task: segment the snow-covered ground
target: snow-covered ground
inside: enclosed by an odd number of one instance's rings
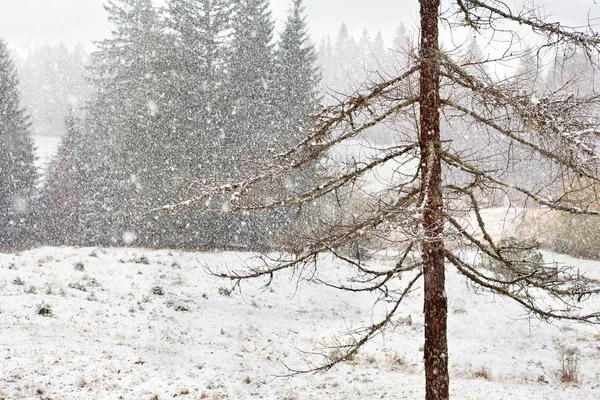
[[[324,374],[280,378],[291,368],[305,368],[302,351],[313,351],[348,329],[372,323],[380,307],[373,307],[373,295],[341,292],[325,287],[284,274],[278,275],[270,289],[261,289],[261,282],[250,282],[229,295],[230,282],[207,274],[206,268],[238,268],[251,255],[242,253],[189,253],[137,249],[43,248],[15,254],[0,254],[0,398],[13,399],[228,399],[423,399],[422,337],[423,329],[421,290],[415,291],[402,310],[402,317],[411,316],[412,324],[406,322],[370,343],[355,359]],[[596,327],[561,324],[550,325],[526,319],[522,310],[512,302],[487,294],[475,294],[466,287],[464,279],[449,269],[448,277],[451,390],[453,399],[600,399],[600,332]],[[579,385],[560,384],[556,374],[559,367],[557,346],[561,342],[580,349]],[[324,261],[321,274],[332,277],[343,273],[341,264]],[[600,263],[572,260],[597,277],[600,273]],[[51,315],[44,316],[37,313],[42,305],[50,307]]]

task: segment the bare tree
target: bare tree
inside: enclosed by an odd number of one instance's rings
[[[205,201],[207,197],[230,193],[234,209],[257,210],[278,206],[301,206],[316,202],[341,204],[343,210],[353,198],[362,198],[349,214],[322,215],[319,222],[285,249],[292,255],[275,258],[263,256],[261,265],[239,270],[213,271],[236,282],[264,276],[268,280],[279,271],[290,267],[305,273],[318,271],[320,254],[329,253],[346,263],[354,275],[346,281],[320,281],[341,290],[377,292],[391,306],[381,320],[351,335],[324,364],[311,366],[310,371],[322,371],[353,357],[367,341],[398,320],[399,307],[416,283],[423,277],[424,289],[426,400],[449,399],[445,268],[454,267],[476,287],[513,299],[533,315],[545,320],[561,319],[600,323],[600,312],[585,312],[578,302],[599,293],[600,288],[578,272],[563,266],[550,272],[542,263],[515,259],[514,240],[498,244],[487,228],[481,211],[505,198],[578,214],[600,215],[584,204],[574,204],[566,194],[574,177],[591,187],[599,185],[599,97],[595,92],[579,98],[564,87],[538,96],[512,79],[495,79],[473,71],[472,64],[460,63],[439,46],[439,23],[452,28],[461,26],[490,38],[496,31],[511,32],[511,24],[525,26],[544,40],[543,48],[551,49],[559,45],[579,46],[592,61],[600,48],[600,37],[592,29],[574,29],[546,20],[530,2],[518,10],[498,0],[448,0],[441,11],[441,0],[420,0],[420,45],[395,77],[364,85],[362,90],[313,116],[314,130],[293,148],[272,158],[272,162],[245,179],[202,188],[197,197],[185,203]],[[369,160],[357,160],[335,170],[336,174],[322,174],[313,187],[297,192],[280,192],[267,199],[253,195],[253,188],[312,164],[341,142],[359,138],[369,128],[379,124],[390,124],[397,130],[396,145],[385,148],[371,148]],[[344,246],[368,237],[373,245],[401,249],[397,262],[387,270],[341,251]],[[477,128],[482,144],[469,149],[456,147],[440,129],[441,119],[451,129],[455,121]],[[396,163],[394,178],[378,191],[364,191],[360,183],[379,166]],[[532,184],[518,179],[508,172],[517,161],[520,168],[538,168],[541,162],[549,165],[545,182]],[[494,272],[460,253],[467,248],[495,263]],[[475,215],[475,225],[468,223],[465,215]]]

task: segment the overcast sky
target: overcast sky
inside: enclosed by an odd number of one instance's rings
[[[91,51],[90,41],[102,39],[110,34],[110,26],[106,19],[106,14],[102,6],[106,0],[0,0],[0,37],[6,39],[12,47],[17,47],[21,53],[31,47],[46,43],[55,44],[62,42],[70,47],[80,42]],[[313,41],[317,42],[325,35],[335,36],[341,23],[345,21],[352,33],[357,39],[365,27],[374,35],[380,29],[388,43],[392,38],[396,28],[401,22],[411,27],[416,28],[418,0],[305,0],[306,11]],[[594,0],[542,0],[537,3],[545,5],[545,11],[570,24],[583,23],[590,10],[592,16],[600,14]],[[284,21],[290,0],[271,0],[273,15],[279,21]],[[279,22],[277,30],[281,27]]]

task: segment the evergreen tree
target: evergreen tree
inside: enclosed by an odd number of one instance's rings
[[[408,46],[410,43],[407,32],[406,28],[404,24],[400,24],[396,29],[395,35],[392,42],[392,48],[396,51],[400,52],[404,52],[408,51]]]
[[[81,235],[82,184],[84,184],[83,175],[86,165],[77,155],[87,154],[81,149],[83,136],[81,134],[80,122],[72,112],[64,122],[66,133],[63,137],[55,155],[48,165],[44,182],[38,201],[38,221],[41,226],[41,240],[45,243],[55,245],[65,245],[82,244]]]
[[[598,84],[597,69],[594,65],[589,63],[588,55],[583,50],[573,47],[563,46],[558,49],[553,63],[550,69],[547,79],[547,86],[553,91],[558,90],[565,86],[571,86],[576,90],[577,94],[586,95],[597,93],[599,85]],[[596,63],[599,57],[593,59]]]
[[[85,68],[89,64],[88,55],[81,46],[77,46],[73,51],[68,51],[64,44],[56,46],[45,45],[30,52],[28,57],[17,64],[19,76],[22,102],[31,118],[31,130],[33,135],[52,136],[62,136],[65,132],[63,122],[68,116],[71,109],[83,106],[90,96],[90,86],[85,77],[86,73]]]
[[[37,175],[34,161],[33,142],[30,135],[28,118],[20,103],[20,95],[17,88],[18,84],[15,67],[10,57],[6,43],[0,39],[0,246],[11,246],[24,244],[27,238],[31,212],[30,204],[32,200]]]
[[[152,234],[166,234],[166,229],[158,222],[142,218],[145,209],[168,203],[181,168],[173,156],[178,138],[172,122],[169,97],[164,96],[165,90],[162,84],[170,74],[169,61],[164,55],[165,44],[162,25],[157,11],[150,0],[121,0],[109,2],[105,7],[114,26],[113,37],[97,44],[99,50],[92,54],[92,72],[97,94],[89,110],[89,120],[84,129],[97,140],[91,179],[85,198],[88,210],[89,222],[88,231],[98,229],[97,223],[104,225],[102,242],[119,242],[126,232],[133,231],[138,233],[138,244],[153,244]]]
[[[353,38],[350,35],[346,24],[342,23],[338,32],[333,49],[332,59],[333,63],[337,70],[337,80],[333,85],[333,90],[344,93],[354,92],[356,88],[363,83],[361,78],[365,75],[361,69],[361,65],[355,60],[362,58],[358,56],[357,45]]]
[[[219,142],[219,156],[214,165],[217,179],[232,179],[242,177],[270,157],[264,153],[264,149],[280,149],[290,142],[279,130],[278,102],[281,98],[279,93],[273,38],[274,24],[271,17],[268,0],[234,0],[233,11],[230,50],[226,88],[223,98],[228,110],[226,115],[224,137]],[[282,228],[282,222],[288,219],[284,216],[280,217],[271,213],[260,213],[251,216],[238,212],[228,212],[230,199],[226,197],[215,197],[211,211],[207,212],[212,229],[213,246],[223,248],[266,248],[272,241],[275,231]],[[263,198],[272,194],[273,190],[280,190],[280,185],[274,187],[262,187],[253,192],[259,198]]]
[[[271,17],[268,0],[235,0],[232,24],[232,33],[231,54],[229,66],[229,78],[226,97],[230,110],[228,117],[228,128],[223,141],[223,150],[227,152],[225,165],[224,178],[229,178],[240,175],[255,162],[246,161],[250,158],[262,153],[265,147],[275,147],[277,138],[274,125],[275,117],[275,71],[273,41],[274,24]]]
[[[368,70],[374,71],[381,70],[388,74],[392,73],[393,59],[389,52],[386,48],[382,34],[379,29],[373,41],[373,46],[372,50],[374,55],[373,61],[376,62],[370,66]]]
[[[316,64],[316,51],[308,35],[302,0],[292,0],[292,5],[283,32],[281,33],[276,54],[277,66],[277,81],[276,92],[278,96],[278,119],[282,137],[299,137],[298,133],[307,122],[307,117],[313,110],[318,99],[317,86],[320,78]],[[289,140],[287,145],[292,144]]]
[[[374,63],[374,44],[369,32],[366,27],[365,27],[359,40],[358,45],[358,53],[357,53],[360,57],[361,71],[367,74],[372,70],[371,68]]]
[[[217,148],[222,137],[221,128],[224,122],[225,106],[222,101],[227,58],[227,42],[232,10],[230,0],[171,0],[168,4],[167,26],[171,29],[170,50],[173,54],[171,86],[175,111],[173,116],[177,121],[178,128],[186,133],[180,143],[180,156],[187,159],[189,172],[194,178],[202,177],[207,178],[214,173],[212,166],[216,161]]]
[[[397,28],[392,43],[391,51],[394,65],[396,70],[403,68],[410,60],[411,55],[415,55],[416,47],[414,41],[411,35],[403,24],[400,24]]]
[[[276,54],[277,82],[276,86],[277,104],[277,127],[283,143],[287,147],[295,145],[305,134],[310,127],[310,117],[314,112],[319,99],[318,86],[320,75],[316,65],[317,55],[308,33],[304,8],[302,0],[292,0],[288,16],[279,38]],[[283,211],[271,217],[271,224],[276,221],[276,226],[272,226],[270,230],[281,232],[284,227],[288,234],[293,231],[294,233],[303,228],[303,224],[309,223],[311,216],[305,212],[301,217],[299,213],[293,213],[288,210]],[[316,165],[309,169],[290,176],[280,186],[279,190],[291,193],[309,185],[314,180]],[[296,220],[295,228],[292,228],[292,220]]]
[[[335,80],[336,73],[333,64],[333,51],[331,38],[328,34],[326,37],[323,37],[319,45],[317,56],[318,65],[320,70],[321,74],[322,81],[321,82],[326,91],[331,88],[331,85]]]

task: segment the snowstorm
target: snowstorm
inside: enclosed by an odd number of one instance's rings
[[[0,344],[0,399],[399,399],[600,399],[600,58],[600,7],[592,0],[422,0],[353,2],[330,0],[0,0]]]

